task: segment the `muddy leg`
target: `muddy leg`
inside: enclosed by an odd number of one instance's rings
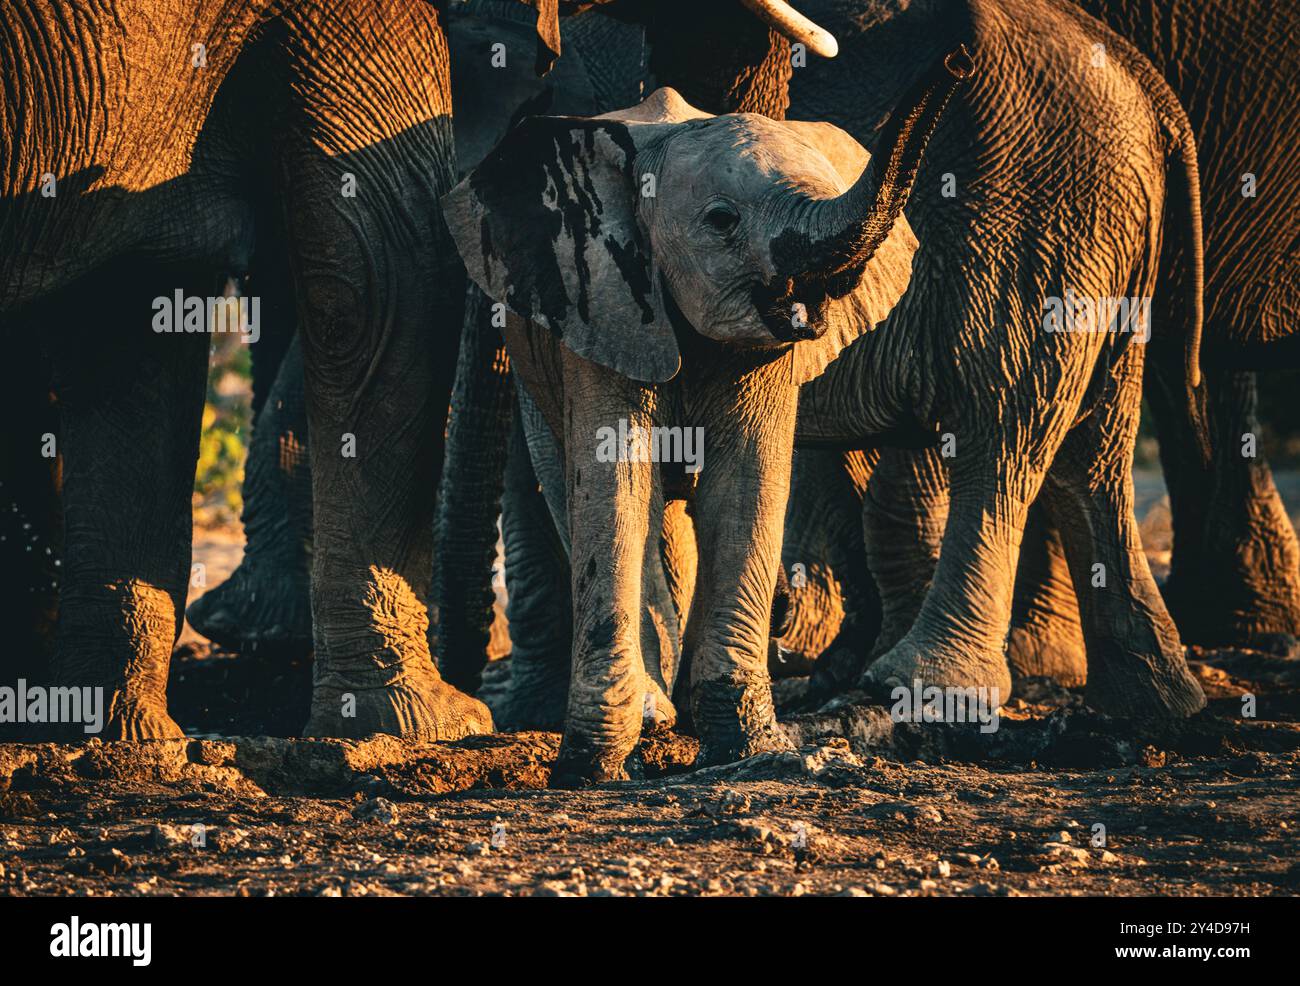
[[[1114,395],[1070,432],[1054,460],[1044,490],[1052,519],[1060,529],[1081,609],[1087,650],[1087,697],[1090,704],[1108,714],[1132,716],[1184,716],[1196,712],[1206,704],[1201,689],[1188,670],[1177,631],[1151,575],[1133,511],[1132,452],[1138,421],[1143,348],[1132,344],[1112,370]]]
[[[1036,502],[1029,514],[1016,577],[1011,628],[1008,639],[1008,657],[1013,679],[1036,676],[1050,677],[1068,687],[1084,685],[1087,670],[1084,638],[1079,619],[1079,608],[1059,531],[1047,521],[1045,508]]]
[[[216,289],[204,279],[171,277],[171,283],[115,292],[113,307],[96,306],[94,328],[60,348],[56,356],[57,391],[62,409],[66,543],[54,677],[63,686],[103,688],[105,719],[102,739],[147,739],[179,737],[182,731],[166,712],[166,688],[171,650],[178,636],[191,563],[191,498],[205,388],[208,340],[205,334],[155,334],[148,331],[152,297],[182,286],[187,294],[206,296]]]

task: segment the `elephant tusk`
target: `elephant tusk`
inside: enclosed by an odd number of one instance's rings
[[[838,52],[838,43],[833,35],[794,9],[783,0],[742,0],[743,5],[770,26],[794,42],[803,43],[816,54],[826,58],[834,58]]]

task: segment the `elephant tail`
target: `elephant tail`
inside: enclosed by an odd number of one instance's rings
[[[1204,254],[1200,180],[1195,138],[1186,117],[1180,114],[1182,124],[1174,134],[1176,159],[1170,175],[1171,199],[1184,223],[1185,253],[1188,268],[1186,281],[1188,322],[1185,340],[1185,377],[1189,417],[1203,461],[1208,465],[1212,455],[1207,415],[1206,393],[1201,371],[1200,356],[1204,317]]]

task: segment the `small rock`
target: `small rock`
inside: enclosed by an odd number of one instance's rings
[[[468,843],[463,850],[464,855],[471,856],[487,856],[490,852],[490,846],[485,842],[476,840]]]
[[[386,799],[381,797],[364,800],[352,810],[352,818],[359,822],[368,822],[372,821],[388,825],[395,825],[398,820],[398,814],[394,805]]]
[[[861,887],[849,887],[834,895],[840,897],[868,897],[872,895]]]
[[[189,840],[187,835],[181,827],[167,824],[155,824],[152,829],[151,835],[154,848],[159,849],[166,849],[175,848],[187,844]]]
[[[946,860],[941,860],[935,864],[933,871],[935,875],[942,878],[947,878],[951,876],[951,864]]]
[[[1148,744],[1141,752],[1139,759],[1143,767],[1151,768],[1161,768],[1165,766],[1167,761],[1167,756],[1165,752],[1158,749]]]

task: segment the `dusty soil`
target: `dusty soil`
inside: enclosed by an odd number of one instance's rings
[[[847,702],[834,712],[787,718],[798,753],[765,755],[740,764],[690,772],[695,742],[668,734],[642,742],[648,780],[575,792],[543,790],[559,739],[551,733],[502,734],[450,744],[406,743],[382,736],[363,742],[263,737],[154,743],[0,746],[0,892],[17,895],[311,894],[594,895],[801,894],[890,895],[1291,895],[1300,889],[1300,660],[1245,651],[1199,653],[1196,668],[1212,698],[1208,711],[1184,723],[1140,726],[1089,714],[1074,694],[1033,682],[994,733],[943,724],[894,724],[885,709]],[[190,685],[241,687],[237,661],[183,657]],[[1258,718],[1242,719],[1241,693],[1256,694]],[[509,661],[493,664],[491,682],[498,691]]]
[[[176,651],[169,702],[189,741],[64,746],[0,744],[0,895],[916,895],[1295,895],[1300,881],[1300,657],[1233,649],[1190,653],[1211,702],[1208,710],[1186,722],[1161,724],[1115,721],[1087,712],[1080,695],[1041,681],[1025,682],[993,734],[971,726],[893,723],[885,709],[850,695],[832,712],[804,712],[804,678],[778,682],[778,700],[797,753],[765,755],[740,764],[694,771],[695,741],[667,733],[642,743],[647,780],[574,792],[545,790],[559,737],[542,733],[502,734],[449,744],[294,739],[306,717],[310,661],[222,656],[191,633]],[[209,562],[209,585],[217,585],[240,558],[238,530],[196,531],[196,556]],[[1160,564],[1167,524],[1154,497],[1142,512],[1154,568]],[[482,696],[494,705],[510,675],[508,658],[489,665]],[[1255,697],[1254,718],[1243,715],[1245,694]]]

